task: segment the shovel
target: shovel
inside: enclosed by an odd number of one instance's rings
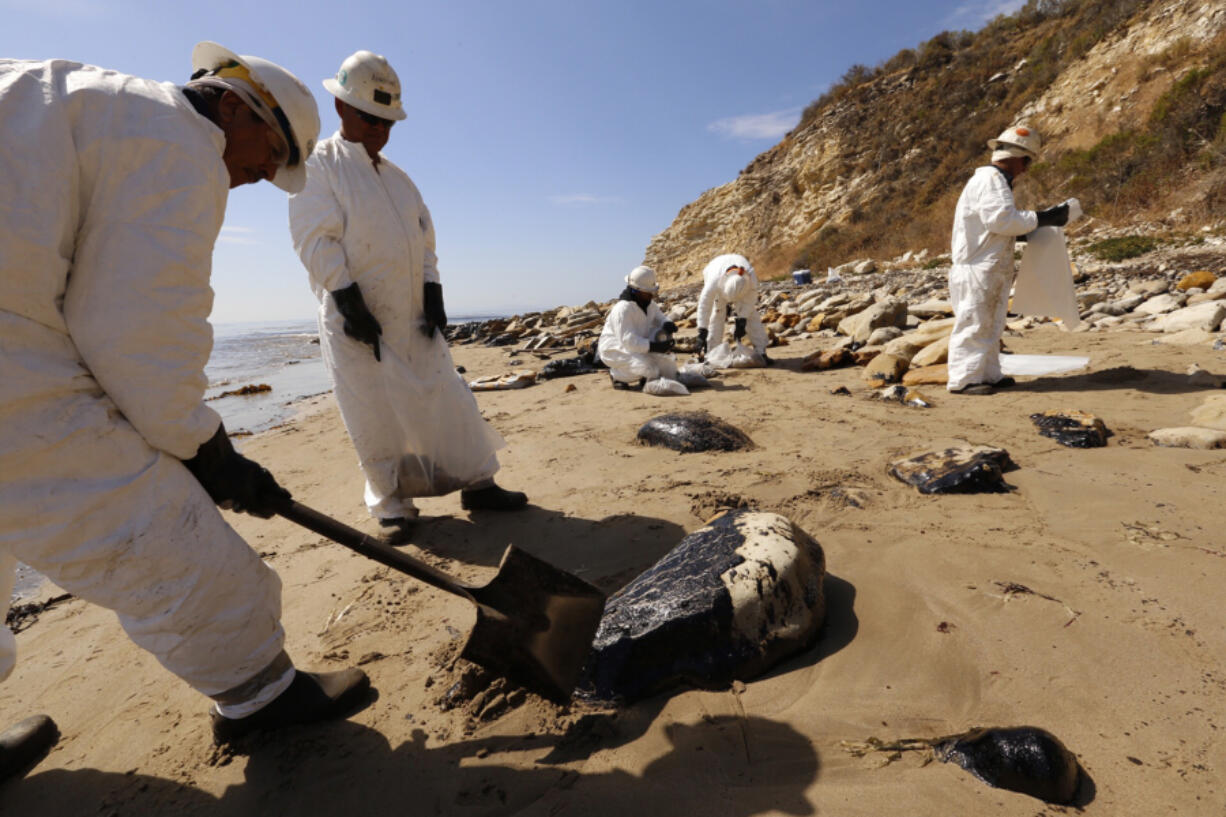
[[[589,652],[603,612],[606,596],[594,586],[511,545],[506,550],[494,579],[482,586],[470,586],[361,532],[292,500],[278,514],[316,533],[372,559],[447,592],[467,598],[477,606],[476,623],[460,656],[558,703],[568,702]]]

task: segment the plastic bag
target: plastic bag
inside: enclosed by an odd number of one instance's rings
[[[765,363],[764,358],[751,347],[747,347],[737,342],[730,346],[726,343],[722,343],[706,353],[706,362],[717,369],[740,368],[752,368],[763,367]]]
[[[679,381],[661,377],[646,382],[643,389],[643,393],[658,396],[663,396],[676,395],[681,396],[689,394],[689,390]]]
[[[713,367],[708,364],[700,362],[692,362],[679,367],[677,380],[689,388],[710,387],[709,378],[715,376],[717,372]]]
[[[1045,316],[1062,320],[1066,328],[1075,329],[1080,321],[1071,267],[1063,232],[1059,227],[1041,227],[1029,234],[1018,271],[1011,308],[1016,314]]]

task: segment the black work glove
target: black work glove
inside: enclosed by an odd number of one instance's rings
[[[249,514],[263,518],[269,518],[291,499],[291,494],[279,484],[265,468],[237,453],[231,443],[223,423],[212,437],[199,447],[195,456],[183,462],[219,507]]]
[[[708,342],[709,330],[706,328],[698,328],[699,351],[705,353],[708,349]]]
[[[331,293],[339,311],[344,318],[343,329],[346,335],[360,342],[371,345],[376,361],[381,361],[380,344],[381,327],[378,321],[370,312],[364,301],[359,285],[355,282],[349,286]]]
[[[674,342],[670,337],[670,339],[659,341],[652,341],[649,345],[649,351],[653,353],[666,353],[671,351],[674,347]]]
[[[1039,227],[1051,226],[1062,227],[1068,223],[1069,213],[1069,205],[1066,203],[1037,212]]]
[[[747,318],[735,318],[734,340],[739,341],[746,335]]]
[[[425,282],[423,288],[423,310],[425,314],[425,323],[422,328],[423,333],[428,337],[432,337],[436,330],[443,331],[447,324],[447,318],[445,314],[441,284],[432,282]]]
[[[674,334],[678,331],[678,327],[672,320],[667,321],[662,325],[661,330],[669,334]]]

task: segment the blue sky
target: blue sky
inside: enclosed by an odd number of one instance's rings
[[[36,59],[60,56],[158,80],[186,81],[192,46],[203,38],[280,63],[300,76],[317,95],[325,137],[338,127],[331,99],[321,84],[351,52],[364,47],[386,56],[400,75],[408,119],[396,125],[384,153],[413,177],[433,214],[449,315],[495,314],[610,298],[620,290],[622,276],[641,261],[648,241],[704,190],[727,182],[796,123],[801,110],[855,63],[873,65],[946,29],[976,29],[994,16],[1019,9],[1023,0],[807,2],[788,0],[681,2],[517,0],[513,2],[360,2],[155,3],[130,0],[0,0],[0,56]],[[316,306],[288,236],[285,194],[266,183],[234,189],[214,260],[215,322],[310,317]]]

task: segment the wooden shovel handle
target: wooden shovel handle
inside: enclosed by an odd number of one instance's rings
[[[371,559],[425,582],[439,589],[474,601],[470,588],[432,566],[411,557],[380,541],[319,512],[291,500],[277,511],[279,515],[293,522]]]

